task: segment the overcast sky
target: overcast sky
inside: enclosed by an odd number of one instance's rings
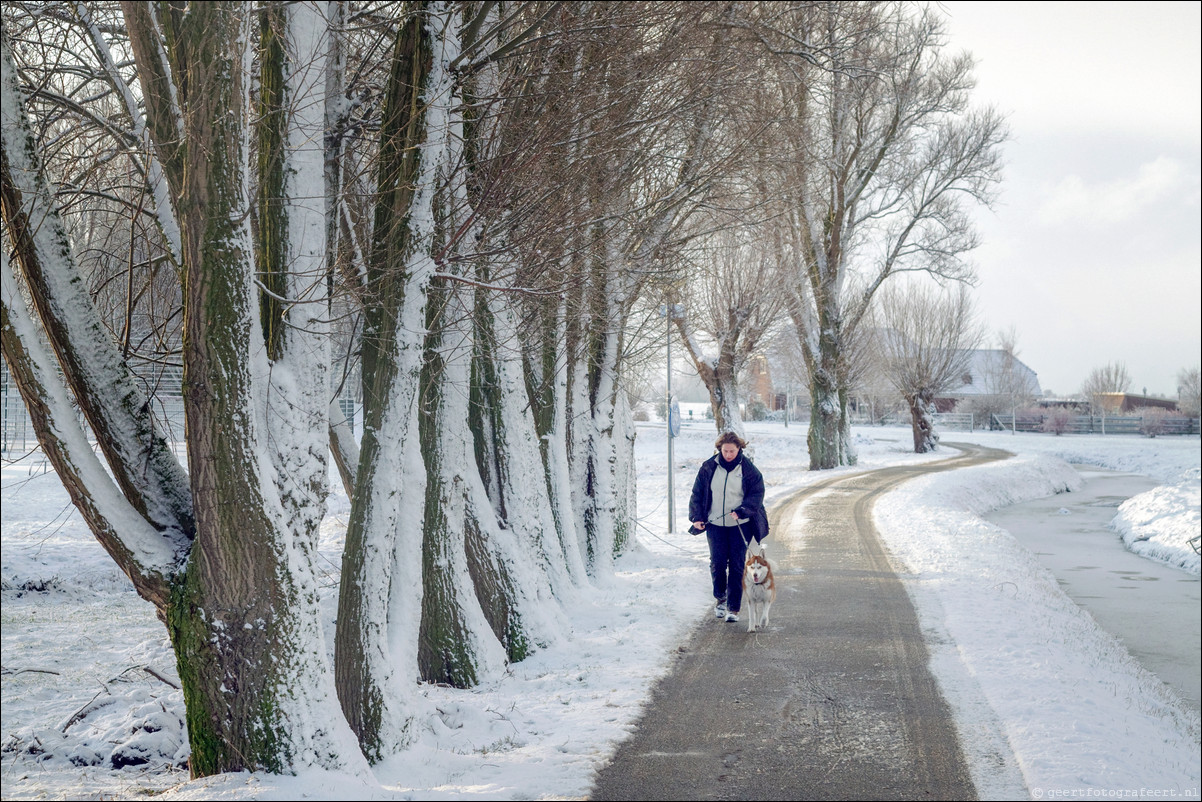
[[[978,215],[984,244],[971,255],[979,269],[978,303],[989,332],[1015,327],[1021,359],[1038,373],[1042,389],[1075,394],[1091,369],[1115,360],[1124,362],[1132,379],[1132,391],[1176,396],[1178,371],[1202,362],[1202,249],[1200,245],[1200,74],[1200,4],[1196,2],[1125,3],[1089,2],[954,2],[942,2],[953,48],[970,51],[977,59],[977,99],[1008,114],[1013,138],[1005,148],[1007,167],[999,205]]]

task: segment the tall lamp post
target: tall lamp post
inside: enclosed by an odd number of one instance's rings
[[[679,304],[663,304],[660,309],[666,321],[666,347],[667,367],[666,390],[667,471],[668,521],[668,533],[673,535],[675,518],[674,475],[674,461],[673,440],[678,435],[680,426],[679,411],[673,400],[671,380],[672,371],[671,364],[671,322],[673,317],[679,317],[682,313],[683,307]]]

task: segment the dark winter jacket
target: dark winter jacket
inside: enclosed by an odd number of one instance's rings
[[[741,451],[734,465],[742,464],[743,487],[743,499],[741,505],[734,510],[741,518],[750,519],[750,531],[745,528],[744,532],[747,537],[754,536],[757,541],[762,541],[768,534],[769,527],[766,512],[763,506],[765,491],[762,474]],[[711,487],[713,476],[721,461],[721,455],[716,454],[704,462],[700,468],[692,490],[689,506],[689,521],[708,521],[712,504],[712,494]]]

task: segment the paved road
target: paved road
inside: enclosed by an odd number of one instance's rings
[[[871,520],[871,505],[880,494],[917,475],[1005,458],[1006,452],[965,445],[962,456],[922,466],[894,468],[828,479],[801,491],[775,508],[771,552],[777,566],[778,595],[768,632],[748,635],[745,622],[730,625],[707,616],[680,652],[672,672],[658,684],[634,734],[599,773],[590,798],[598,800],[749,799],[766,800],[976,799],[976,794],[956,738],[951,714],[927,667],[928,656],[908,594],[891,568]],[[804,503],[805,532],[790,531],[787,525]]]

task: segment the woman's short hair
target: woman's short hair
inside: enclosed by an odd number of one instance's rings
[[[717,439],[715,443],[715,448],[720,450],[723,445],[728,443],[735,444],[741,450],[747,446],[747,442],[733,432],[723,432]]]

